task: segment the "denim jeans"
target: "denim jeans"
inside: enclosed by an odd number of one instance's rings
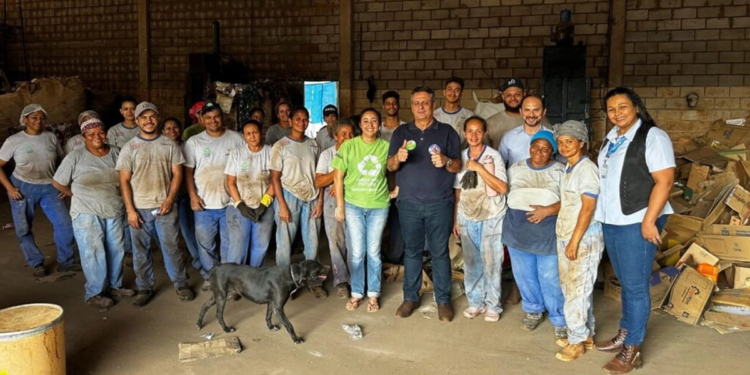
[[[130,227],[127,223],[127,214],[123,214],[123,221],[125,224],[123,227],[123,239],[124,237],[123,244],[124,252],[128,253],[132,253],[132,243],[130,233]]]
[[[291,263],[291,247],[298,230],[301,227],[305,259],[310,260],[316,260],[318,248],[321,218],[312,218],[312,213],[315,207],[317,200],[307,201],[302,201],[286,190],[282,188],[284,199],[291,215],[291,222],[285,222],[280,220],[279,215],[279,204],[277,199],[274,203],[274,218],[277,226],[276,237],[276,266],[289,266]],[[322,281],[317,280],[308,284],[309,287],[314,287],[322,285]]]
[[[573,261],[569,260],[565,254],[565,249],[570,240],[557,240],[560,281],[563,294],[565,298],[564,313],[568,331],[568,340],[570,344],[578,344],[595,335],[595,320],[593,312],[593,289],[597,276],[598,267],[604,248],[604,243],[601,223],[592,221],[580,241],[577,254],[577,259]]]
[[[404,241],[400,224],[398,211],[395,199],[391,201],[387,223],[389,230],[389,239],[388,237],[389,244],[387,253],[383,255],[383,261],[393,264],[403,264],[404,248]]]
[[[564,298],[560,284],[558,264],[558,259],[556,254],[545,256],[534,254],[508,247],[510,257],[513,265],[512,270],[514,277],[522,297],[522,307],[525,313],[543,313],[546,309],[552,324],[556,327],[562,327],[566,326],[564,315]]]
[[[438,304],[450,304],[450,289],[452,276],[448,246],[448,239],[452,231],[454,200],[430,203],[424,203],[400,201],[397,205],[405,247],[403,292],[405,301],[420,302],[419,290],[422,283],[422,271],[423,261],[422,256],[426,239],[432,260],[432,280],[434,285],[435,299]]]
[[[39,204],[53,227],[53,235],[57,250],[57,261],[59,266],[68,266],[74,263],[74,252],[73,247],[75,243],[71,219],[68,208],[62,199],[58,197],[60,193],[50,184],[30,184],[11,176],[10,179],[14,186],[18,188],[23,196],[22,200],[15,200],[9,197],[16,235],[28,266],[33,268],[44,264],[44,256],[35,243],[32,228],[32,224],[35,214],[35,209]]]
[[[649,288],[649,282],[656,246],[644,239],[641,233],[641,222],[629,225],[617,225],[603,224],[603,231],[606,250],[617,277],[621,284],[622,317],[620,321],[620,327],[627,330],[625,345],[640,345],[644,339],[651,307],[651,302]],[[667,221],[667,215],[663,215],[656,222],[657,229],[660,233]]]
[[[273,208],[268,208],[257,223],[245,217],[232,205],[227,208],[226,218],[228,230],[229,244],[228,255],[225,263],[235,263],[244,265],[248,264],[253,267],[260,267],[264,265],[266,255],[273,232],[274,217]]]
[[[347,258],[348,252],[351,248],[351,244],[349,235],[347,231],[346,222],[338,222],[335,218],[335,208],[336,206],[335,197],[329,197],[326,192],[324,199],[324,225],[329,244],[334,281],[334,285],[338,285],[344,283],[349,283],[350,279],[350,273]]]
[[[206,275],[213,267],[222,263],[226,263],[228,258],[229,239],[226,216],[227,208],[222,209],[205,209],[201,211],[194,211],[195,229],[195,235],[200,255],[201,263]],[[217,245],[217,239],[217,235],[220,243],[218,247]],[[220,249],[217,255],[217,247]],[[207,276],[203,277],[207,280]]]
[[[351,243],[349,258],[349,263],[351,275],[351,296],[357,298],[364,298],[365,284],[365,255],[367,264],[366,274],[367,278],[367,297],[376,298],[380,296],[382,267],[380,254],[382,235],[388,216],[388,208],[368,209],[345,203],[347,230]]]
[[[140,290],[153,290],[155,282],[153,267],[153,261],[151,249],[151,237],[155,237],[159,242],[167,272],[176,288],[187,286],[186,268],[182,254],[178,246],[178,237],[179,233],[177,208],[176,203],[168,215],[153,215],[154,208],[144,209],[137,209],[142,221],[139,229],[130,228],[131,237],[133,245],[133,253],[134,269],[136,276],[136,284]]]
[[[462,249],[465,265],[465,278],[464,282],[470,307],[480,308],[485,307],[499,313],[503,311],[501,299],[502,293],[501,286],[502,266],[504,259],[504,251],[502,241],[502,228],[504,216],[478,221],[467,220],[459,211],[457,215],[460,232]]]
[[[83,271],[86,278],[84,300],[88,300],[93,297],[107,292],[108,288],[122,288],[122,273],[124,252],[123,245],[124,241],[123,234],[123,227],[126,223],[121,216],[114,218],[104,218],[91,214],[80,214],[73,220],[74,234],[78,245]]]
[[[177,196],[178,212],[180,231],[188,251],[192,259],[191,265],[199,271],[204,280],[208,278],[208,273],[202,266],[200,255],[200,251],[196,240],[195,231],[195,224],[194,213],[192,210],[190,203],[190,198],[188,194],[182,194]]]

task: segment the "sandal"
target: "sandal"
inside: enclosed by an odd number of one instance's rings
[[[371,298],[367,305],[367,312],[375,312],[379,311],[379,304],[377,298]]]
[[[354,311],[355,310],[362,304],[363,300],[360,298],[351,298],[346,304],[346,309],[350,311]]]

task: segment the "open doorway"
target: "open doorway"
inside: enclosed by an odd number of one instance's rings
[[[314,139],[318,131],[326,125],[323,119],[323,108],[327,105],[331,104],[338,107],[338,82],[334,81],[318,81],[314,82],[304,82],[304,105],[310,112],[310,123],[306,132],[306,136]]]

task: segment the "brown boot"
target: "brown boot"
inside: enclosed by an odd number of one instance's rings
[[[448,304],[438,304],[438,316],[440,321],[447,322],[451,322],[454,316],[454,311],[451,304],[447,303]]]
[[[518,305],[521,301],[521,295],[517,285],[514,281],[511,284],[511,290],[505,300],[505,303],[511,305]]]
[[[405,301],[397,308],[396,315],[403,318],[411,316],[414,310],[419,307],[419,302]]]
[[[585,348],[583,342],[578,344],[570,344],[563,348],[560,352],[556,353],[555,358],[562,361],[567,362],[571,361],[581,356],[585,353]]]
[[[642,365],[642,361],[640,353],[640,346],[628,346],[630,345],[622,347],[624,348],[606,365],[602,368],[609,374],[623,374],[628,373],[634,369],[639,369]]]
[[[613,352],[622,349],[624,344],[625,339],[627,335],[627,330],[620,328],[617,335],[613,338],[607,341],[601,342],[596,342],[594,345],[595,348],[600,351]]]
[[[586,350],[590,350],[594,348],[594,342],[593,337],[590,337],[585,341],[583,343]],[[568,338],[563,338],[565,339],[558,339],[554,342],[559,346],[564,348],[569,345]]]

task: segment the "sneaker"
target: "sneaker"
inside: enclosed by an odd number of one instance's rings
[[[134,290],[126,288],[110,288],[109,295],[115,297],[131,297],[135,295],[136,293]]]
[[[342,283],[338,285],[337,286],[337,297],[340,299],[348,299],[349,297],[349,292],[348,287],[346,283]]]
[[[327,298],[328,295],[325,289],[321,286],[311,287],[310,289],[314,296],[314,297],[318,299],[322,299]]]
[[[33,276],[36,277],[43,277],[47,275],[47,272],[43,264],[38,266],[34,267],[33,272]]]
[[[195,297],[193,292],[186,286],[183,286],[176,289],[176,293],[182,301],[192,301]]]
[[[201,288],[202,291],[209,291],[211,287],[211,284],[209,280],[204,280],[204,281]]]
[[[137,294],[134,299],[133,304],[135,306],[145,306],[153,296],[153,291],[149,289],[145,289],[143,290],[139,290]]]
[[[82,270],[80,263],[72,263],[68,265],[58,265],[57,270],[57,272],[81,272]]]
[[[569,362],[583,355],[585,352],[584,344],[582,343],[576,344],[568,345],[555,355],[556,359],[566,362]]]
[[[478,316],[484,313],[485,313],[486,309],[485,307],[468,307],[463,311],[463,315],[467,318],[469,319],[473,319]]]
[[[110,298],[99,295],[97,295],[87,300],[86,303],[95,307],[100,308],[108,308],[114,305],[114,301]]]
[[[500,320],[500,313],[494,310],[490,309],[489,309],[485,312],[484,317],[484,321],[489,322],[496,322]]]
[[[522,328],[528,331],[532,331],[536,329],[543,320],[543,313],[527,313],[525,318],[522,321]]]
[[[560,327],[554,327],[554,330],[556,339],[567,339],[567,328],[566,326],[562,326]]]

